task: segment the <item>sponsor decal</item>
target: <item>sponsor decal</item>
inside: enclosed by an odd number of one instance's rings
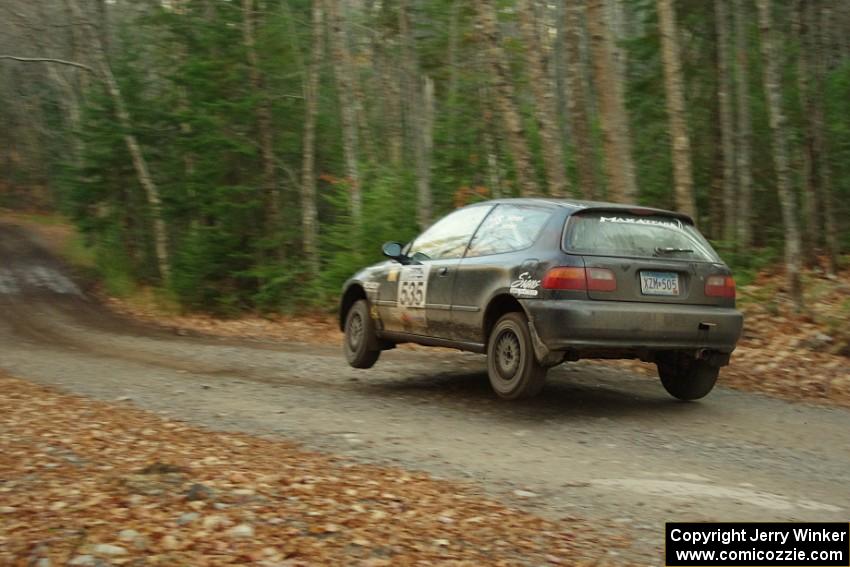
[[[536,279],[532,279],[529,272],[524,272],[520,274],[519,278],[511,283],[509,292],[516,297],[536,297],[538,294],[538,289],[540,285],[540,280]]]
[[[390,282],[396,282],[398,278],[399,272],[398,268],[391,268],[388,273],[387,277],[387,281]]]
[[[363,285],[364,290],[368,293],[374,293],[378,291],[380,286],[380,282],[364,282]]]
[[[683,224],[677,219],[672,219],[668,221],[663,220],[639,218],[623,217],[609,217],[601,216],[599,220],[600,223],[612,223],[631,224],[657,226],[663,226],[681,229]]]

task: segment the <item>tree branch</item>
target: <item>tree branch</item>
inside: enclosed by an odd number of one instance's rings
[[[22,57],[0,54],[0,60],[4,59],[22,62],[30,62],[53,63],[79,68],[91,73],[95,74],[94,69],[84,64],[72,61],[51,58],[47,58],[37,57],[39,58]]]

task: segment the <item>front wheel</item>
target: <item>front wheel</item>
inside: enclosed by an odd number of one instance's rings
[[[367,300],[362,299],[355,302],[347,313],[344,329],[344,351],[347,361],[352,367],[364,369],[372,367],[377,360],[381,352],[378,343],[374,322],[370,316]]]
[[[499,319],[489,336],[487,349],[488,373],[491,385],[496,394],[502,398],[512,400],[532,397],[539,393],[545,382],[547,369],[538,363],[534,354],[528,323],[524,315],[520,313],[508,313]]]
[[[656,363],[662,384],[668,393],[678,399],[685,401],[697,400],[706,396],[714,387],[719,374],[719,367],[702,360],[695,359],[685,355],[664,357]]]

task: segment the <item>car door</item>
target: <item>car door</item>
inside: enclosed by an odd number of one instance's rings
[[[480,342],[483,325],[484,310],[489,299],[500,292],[509,292],[519,298],[535,297],[541,276],[537,272],[539,262],[529,254],[529,250],[536,241],[554,211],[551,206],[500,204],[490,213],[477,230],[458,269],[453,294],[452,323],[453,339],[468,342]]]
[[[410,260],[410,264],[393,266],[388,273],[389,289],[395,288],[395,298],[382,297],[384,326],[385,330],[447,339],[450,333],[452,292],[458,266],[476,229],[493,206],[482,203],[457,210],[436,222],[409,245],[406,254]]]

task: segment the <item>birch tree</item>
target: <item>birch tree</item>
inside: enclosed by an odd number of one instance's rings
[[[67,6],[76,20],[84,25],[87,38],[98,73],[113,104],[116,116],[123,131],[122,137],[129,153],[139,182],[144,191],[150,211],[155,252],[159,274],[164,282],[169,282],[171,273],[167,225],[163,217],[161,197],[157,186],[149,170],[148,163],[133,130],[133,121],[128,111],[120,88],[112,70],[105,47],[102,31],[95,28],[86,17],[75,0],[66,0]]]
[[[486,50],[489,66],[489,76],[496,105],[504,123],[506,142],[512,153],[520,194],[524,196],[532,196],[541,194],[532,165],[531,154],[521,116],[515,102],[515,96],[512,78],[505,53],[501,46],[498,30],[498,20],[495,6],[488,0],[476,0],[482,37],[482,47]]]
[[[337,0],[325,0],[325,6],[328,19],[331,53],[342,121],[343,147],[345,165],[350,192],[351,214],[355,227],[360,227],[362,222],[362,196],[360,183],[359,158],[359,144],[356,106],[352,98],[354,90],[352,72],[353,67],[338,2]]]
[[[740,250],[748,251],[752,244],[752,175],[751,166],[752,144],[752,124],[750,110],[751,104],[749,70],[748,40],[747,31],[748,13],[745,0],[734,0],[735,65],[737,137],[736,151],[737,157],[738,195],[737,234],[737,245]]]
[[[542,145],[542,153],[549,189],[549,194],[555,196],[564,196],[568,190],[563,143],[557,121],[558,116],[556,103],[555,88],[545,70],[541,57],[543,50],[535,24],[533,7],[531,0],[520,0],[517,7],[520,31],[523,39],[526,66],[534,99],[534,113]]]
[[[735,161],[733,113],[729,34],[728,0],[715,0],[715,25],[717,41],[717,94],[720,123],[723,178],[722,198],[723,204],[723,239],[732,244],[736,234],[736,216],[737,202],[735,192],[736,188],[735,177]]]
[[[837,272],[839,248],[834,208],[832,200],[832,179],[825,117],[824,100],[827,94],[826,81],[829,58],[826,52],[830,48],[832,23],[832,10],[829,1],[823,1],[819,3],[812,2],[815,13],[812,24],[815,41],[813,46],[814,60],[816,61],[815,82],[818,97],[815,97],[814,112],[813,139],[818,181],[817,186],[817,193],[823,214],[827,253],[827,273],[833,277]]]
[[[417,114],[415,137],[415,145],[417,180],[417,211],[419,228],[423,230],[429,226],[433,219],[433,198],[431,190],[431,163],[433,151],[433,133],[435,109],[435,89],[434,80],[425,75],[417,85],[421,91],[420,100],[421,104]]]
[[[784,228],[786,277],[790,294],[796,310],[801,311],[804,305],[801,275],[801,239],[797,215],[796,199],[792,188],[788,149],[786,118],[783,109],[782,90],[780,79],[778,44],[771,13],[772,5],[771,0],[757,0],[763,68],[763,81],[772,136],[773,156],[777,181],[777,190],[780,202]]]
[[[582,31],[584,27],[584,9],[583,0],[569,0],[564,12],[565,21],[564,30],[566,69],[566,81],[568,88],[568,114],[571,127],[579,182],[579,192],[584,198],[595,199],[598,193],[593,150],[593,139],[591,133],[590,109],[586,94],[586,84],[587,68],[582,51]]]
[[[256,118],[263,173],[263,189],[267,215],[266,220],[268,232],[273,235],[279,231],[282,223],[281,214],[280,194],[278,188],[276,160],[274,153],[274,147],[270,103],[265,95],[263,75],[260,69],[256,46],[256,32],[257,6],[254,0],[242,0],[243,24],[243,41],[247,57],[250,84],[257,98],[254,111]]]
[[[307,78],[304,87],[305,113],[303,141],[301,200],[303,241],[303,249],[309,271],[314,280],[319,276],[320,267],[318,245],[318,218],[316,198],[315,153],[316,124],[318,113],[319,91],[321,68],[323,57],[324,23],[323,0],[313,0],[311,10],[312,36],[310,59]]]
[[[797,89],[803,124],[802,147],[800,153],[801,169],[803,188],[802,194],[803,220],[802,234],[806,249],[816,252],[819,246],[817,215],[818,208],[816,187],[815,148],[815,128],[814,105],[808,85],[814,78],[811,72],[809,50],[812,46],[812,33],[815,28],[812,15],[816,12],[814,2],[799,0],[792,9],[792,28],[797,44],[798,52],[796,60],[797,66]],[[807,265],[816,263],[817,253],[806,255]]]
[[[587,24],[591,39],[594,81],[598,100],[603,139],[605,169],[608,182],[608,199],[615,202],[634,202],[637,196],[637,188],[630,133],[623,92],[624,87],[618,77],[610,34],[606,22],[604,0],[587,0]]]
[[[692,217],[696,218],[696,204],[693,189],[693,180],[690,139],[687,122],[682,71],[677,34],[678,34],[675,11],[673,0],[657,0],[657,6],[662,48],[662,58],[664,62],[665,90],[671,142],[674,179],[674,205],[676,209]]]
[[[431,156],[433,145],[434,97],[434,84],[432,78],[421,76],[419,65],[414,49],[410,18],[406,0],[401,0],[399,4],[399,28],[401,37],[404,66],[403,72],[406,96],[409,106],[410,127],[416,173],[417,197],[417,219],[419,228],[423,230],[431,224],[433,200],[431,193],[430,180]]]

